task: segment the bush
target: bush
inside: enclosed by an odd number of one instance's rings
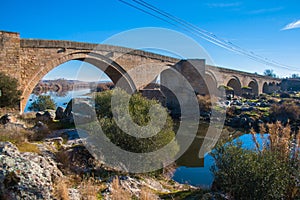
[[[18,90],[18,82],[16,79],[6,75],[0,72],[0,88],[1,92],[0,99],[0,107],[16,107],[18,106],[20,101],[21,92],[22,91]]]
[[[47,95],[45,96],[39,96],[38,99],[33,102],[29,108],[29,110],[34,111],[43,111],[48,109],[55,110],[56,106],[55,102],[51,98],[51,96]]]
[[[161,131],[152,137],[148,138],[137,138],[130,135],[119,128],[113,117],[111,106],[111,98],[114,91],[121,98],[129,95],[126,92],[118,89],[102,92],[96,96],[95,101],[96,112],[101,126],[104,132],[109,139],[115,144],[128,151],[139,153],[146,152],[151,152],[156,150],[162,147],[167,144],[175,137],[175,133],[173,131],[173,124],[172,120],[170,116],[168,116],[163,128]],[[153,100],[149,100],[141,96],[141,94],[134,94],[131,98],[129,104],[129,110],[130,116],[133,122],[140,126],[146,126],[150,122],[150,118],[149,111],[152,106],[159,105],[157,101]],[[158,117],[160,112],[167,112],[161,105],[158,109],[156,117]],[[120,122],[125,124],[129,123],[128,119],[120,117]],[[123,109],[128,109],[121,106],[116,109],[121,113],[123,113]]]
[[[291,122],[298,120],[300,115],[300,107],[293,102],[286,101],[281,104],[273,104],[270,109],[270,118],[274,121],[278,120],[284,123],[287,123],[289,119]]]
[[[294,137],[291,133],[289,126],[285,127],[278,123],[268,126],[270,137],[268,142],[265,141],[263,145],[259,145],[254,134],[253,135],[253,139],[256,146],[256,150],[243,149],[241,142],[231,142],[224,144],[219,144],[215,150],[211,154],[215,160],[215,166],[212,167],[212,171],[215,177],[215,187],[227,194],[234,199],[300,199],[300,188],[299,183],[300,177],[299,172],[300,168],[299,145],[300,136],[298,133],[298,138],[293,140]],[[260,131],[265,133],[265,130]]]
[[[290,98],[291,97],[290,94],[286,93],[281,93],[280,96],[280,98]]]

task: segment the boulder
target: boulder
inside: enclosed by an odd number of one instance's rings
[[[55,111],[51,110],[46,110],[48,111],[41,112],[37,112],[36,115],[36,119],[37,121],[41,121],[47,123],[52,122],[55,118]]]
[[[73,98],[68,104],[64,112],[63,119],[63,121],[70,122],[74,122],[74,119],[77,124],[81,124],[88,123],[92,121],[96,120],[96,115],[95,108],[93,104],[90,99],[86,98]]]
[[[55,118],[56,120],[60,120],[63,119],[64,113],[64,108],[59,106],[59,108],[58,106],[55,112]]]
[[[0,142],[0,199],[6,198],[9,199],[53,199],[52,193],[53,191],[53,185],[54,181],[55,181],[63,176],[61,172],[57,167],[56,163],[49,158],[42,157],[35,153],[20,153],[15,145],[9,142]]]
[[[7,114],[3,115],[0,119],[0,124],[4,125],[8,123],[13,123],[17,122],[17,121],[16,117],[15,117],[10,114]]]

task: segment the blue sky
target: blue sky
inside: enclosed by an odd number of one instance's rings
[[[266,69],[273,69],[275,73],[282,77],[289,76],[294,73],[300,74],[300,62],[299,58],[300,46],[300,1],[292,0],[287,1],[267,0],[258,1],[248,0],[243,1],[199,0],[146,0],[150,3],[168,12],[241,47],[271,60],[293,67],[289,69],[271,67],[251,60],[245,57],[221,48],[200,38],[196,38],[185,31],[157,19],[123,4],[117,0],[73,1],[59,1],[55,0],[49,1],[20,1],[12,0],[2,2],[0,16],[0,30],[21,32],[21,38],[33,38],[66,40],[99,43],[114,35],[127,30],[144,27],[159,27],[175,30],[192,37],[206,50],[218,66],[252,72],[262,73]],[[57,78],[63,74],[67,78],[75,77],[74,72],[81,64],[77,62],[70,62],[61,67],[55,69],[46,78]],[[90,67],[91,74],[96,74],[96,68]],[[101,76],[99,71],[97,77]]]

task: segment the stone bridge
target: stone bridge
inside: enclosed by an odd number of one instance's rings
[[[156,80],[160,74],[162,83],[166,77],[168,80],[170,77],[164,76],[165,72],[171,69],[175,69],[184,75],[191,84],[196,92],[200,94],[207,94],[207,88],[214,90],[220,86],[225,85],[233,88],[236,94],[240,96],[243,86],[252,87],[252,91],[257,95],[264,92],[268,93],[278,89],[279,79],[272,78],[254,74],[206,65],[204,60],[199,59],[187,61],[148,52],[115,46],[84,43],[68,41],[51,40],[21,39],[19,33],[12,32],[0,31],[0,71],[15,78],[19,81],[22,97],[20,108],[22,112],[31,93],[36,85],[46,74],[59,65],[72,60],[77,60],[87,62],[97,67],[106,73],[115,84],[117,82],[125,88],[132,90],[140,90],[146,87],[150,83]],[[194,73],[195,68],[201,73]]]

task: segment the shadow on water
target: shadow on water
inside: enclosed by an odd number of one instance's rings
[[[196,186],[200,186],[204,188],[209,188],[213,181],[213,176],[210,169],[214,162],[213,158],[209,154],[209,152],[202,156],[199,156],[199,153],[202,146],[209,127],[209,123],[205,122],[200,122],[198,129],[197,134],[193,141],[189,147],[182,156],[179,157],[176,162],[177,166],[178,166],[174,173],[173,180],[182,183],[187,183]],[[226,128],[222,132],[221,138],[225,138],[233,133],[237,136],[243,133],[235,130],[231,130]],[[187,132],[185,137],[192,137]]]

